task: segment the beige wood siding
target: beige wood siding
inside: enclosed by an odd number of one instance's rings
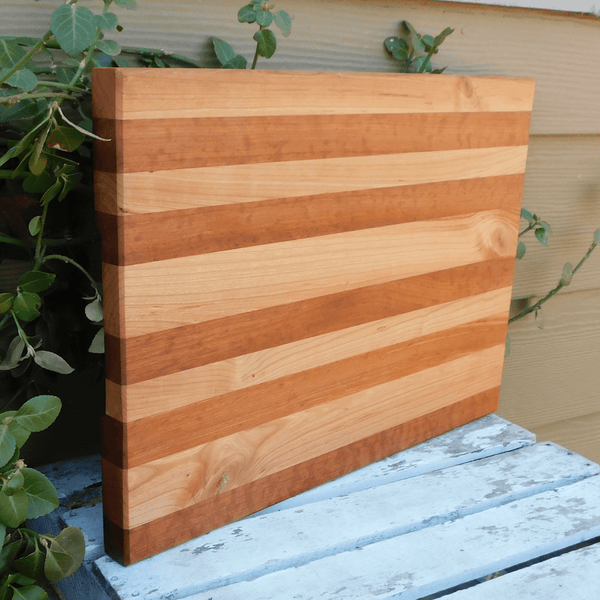
[[[536,96],[523,205],[550,222],[555,231],[548,249],[531,239],[526,258],[517,265],[514,297],[540,296],[558,282],[564,262],[577,262],[590,244],[594,231],[600,224],[600,19],[590,15],[434,1],[366,0],[274,0],[277,9],[286,9],[294,18],[291,37],[278,36],[279,48],[272,60],[259,59],[259,68],[308,70],[395,71],[395,66],[383,50],[382,40],[397,33],[399,22],[406,18],[421,32],[435,34],[448,26],[455,28],[434,63],[439,66],[449,65],[448,73],[521,76],[537,79]],[[573,284],[545,307],[536,323],[532,316],[511,326],[512,352],[505,365],[499,414],[537,432],[540,439],[551,439],[600,462],[600,251],[596,252],[575,278]],[[165,48],[215,66],[210,38],[214,35],[230,42],[237,51],[252,59],[254,26],[237,23],[236,16],[242,0],[138,0],[139,10],[130,11],[114,8],[126,30],[108,36],[125,45]],[[40,35],[47,27],[51,13],[63,0],[34,3],[29,0],[3,0],[1,34]],[[84,4],[100,9],[104,3],[94,0]],[[545,329],[537,328],[541,318]]]

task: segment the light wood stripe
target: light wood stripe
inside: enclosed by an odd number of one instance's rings
[[[429,307],[508,286],[512,283],[515,258],[509,258],[470,264],[460,267],[326,296],[296,303],[286,304],[217,320],[122,340],[106,334],[106,362],[107,380],[127,385],[297,341],[385,318]]]
[[[97,212],[96,216],[103,240],[103,261],[115,265],[129,265],[272,243],[423,220],[432,220],[485,210],[503,209],[518,214],[524,175],[513,175],[357,191],[229,205],[168,211],[162,212],[159,219],[155,213],[116,215]]]
[[[503,344],[454,361],[315,407],[174,455],[126,471],[125,477],[129,503],[122,527],[131,529],[219,494],[239,487],[401,423],[499,385],[501,377],[504,348]]]
[[[256,117],[183,119],[164,118],[151,120],[119,121],[96,119],[94,129],[98,136],[112,140],[109,145],[119,145],[119,151],[107,149],[96,158],[95,169],[101,171],[126,173],[216,166],[324,159],[496,147],[520,146],[528,144],[530,112],[514,113],[444,113],[409,115],[329,115]]]
[[[103,277],[110,287],[121,281],[123,303],[126,319],[121,318],[113,305],[115,298],[107,297],[105,303],[105,325],[107,333],[120,338],[132,337],[317,297],[495,258],[514,256],[518,233],[513,215],[499,210],[429,222],[418,222],[209,254],[122,267],[104,264]]]
[[[106,416],[104,426],[105,437],[112,441],[104,446],[103,456],[116,465],[125,468],[132,468],[223,437],[254,428],[275,419],[287,416],[412,374],[505,342],[506,335],[506,313],[498,315],[417,338],[324,364],[240,391],[213,397],[209,400],[171,411],[168,415],[161,414],[125,424]]]
[[[163,70],[155,72],[147,69],[95,69],[94,76],[96,80],[93,113],[96,118],[137,119],[162,119],[167,111],[171,117],[182,118],[213,117],[250,117],[284,115],[457,112],[508,112],[531,111],[535,80],[503,77],[472,77],[453,75],[425,79],[418,75],[399,75],[391,73],[330,73],[326,72],[203,70],[200,77],[197,70]]]
[[[445,432],[469,421],[493,412],[497,404],[499,386],[431,412],[310,460],[167,515],[159,519],[132,529],[124,529],[116,523],[123,523],[122,502],[125,472],[103,459],[103,492],[105,496],[104,542],[107,553],[123,564],[130,564],[262,509],[268,504],[279,502],[339,476],[340,464],[349,472]]]
[[[146,381],[124,386],[106,380],[106,413],[119,421],[130,422],[152,416],[167,414],[174,410],[209,399],[242,390],[360,354],[436,333],[474,321],[497,315],[506,320],[512,288],[506,287],[500,289],[367,323],[225,360]]]
[[[226,166],[137,173],[113,174],[100,171],[95,171],[96,210],[106,213],[122,215],[159,212],[323,194],[424,184],[436,182],[519,174],[526,172],[527,145],[517,146],[397,154],[372,156]]]

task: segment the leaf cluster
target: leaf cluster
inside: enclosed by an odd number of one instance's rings
[[[276,34],[269,28],[273,23],[280,29],[284,37],[290,36],[292,20],[287,11],[281,10],[273,12],[274,5],[264,0],[253,0],[248,4],[243,6],[238,12],[238,21],[242,23],[257,24],[260,29],[254,34],[253,38],[257,45],[251,69],[255,69],[258,57],[271,58],[275,53],[277,46]],[[223,68],[234,69],[247,69],[247,61],[243,56],[237,55],[229,43],[215,37],[213,43],[216,55]]]
[[[430,35],[420,35],[409,22],[405,20],[400,23],[400,37],[393,36],[387,38],[384,42],[384,47],[391,57],[398,61],[400,72],[409,73],[425,73],[440,74],[444,72],[447,67],[439,69],[434,69],[431,63],[431,57],[439,52],[439,47],[454,30],[450,28],[444,29],[441,33],[434,37]]]
[[[53,423],[60,411],[61,403],[56,396],[37,396],[28,401],[17,411],[8,411],[0,414],[0,538],[2,542],[0,553],[0,600],[20,599],[37,600],[47,599],[48,595],[41,586],[46,582],[54,583],[74,573],[82,563],[85,552],[85,543],[82,532],[78,528],[68,527],[57,536],[37,533],[21,526],[26,519],[34,519],[49,513],[59,506],[59,500],[55,488],[45,475],[26,466],[20,455],[20,451],[32,432],[42,431]]]

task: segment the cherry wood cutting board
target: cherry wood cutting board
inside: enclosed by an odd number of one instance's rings
[[[495,410],[499,395],[534,90],[532,79],[389,74],[170,69],[95,69],[93,76],[95,132],[111,142],[95,142],[95,190],[97,217],[102,233],[107,382],[103,459],[106,552],[125,565],[133,563]]]

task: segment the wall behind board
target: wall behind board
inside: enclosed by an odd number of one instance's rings
[[[514,297],[537,299],[558,282],[565,261],[577,262],[591,242],[594,230],[600,227],[600,39],[600,19],[594,16],[544,10],[425,0],[274,0],[277,9],[285,9],[295,17],[290,38],[279,37],[279,48],[272,60],[260,59],[259,68],[346,71],[395,71],[395,64],[383,51],[382,40],[397,33],[400,20],[407,19],[421,32],[436,34],[449,25],[455,29],[434,61],[437,66],[449,65],[448,73],[534,77],[537,83],[523,205],[549,222],[554,230],[549,249],[530,241],[526,258],[517,264]],[[499,414],[537,433],[540,440],[551,439],[600,462],[600,250],[584,266],[570,285],[542,310],[536,322],[532,316],[511,325],[512,352],[505,365]],[[106,36],[126,45],[169,49],[200,61],[207,66],[216,66],[211,41],[213,35],[229,41],[238,53],[252,59],[254,26],[237,23],[236,16],[241,0],[138,0],[138,11],[126,11],[115,7],[125,31]],[[29,0],[3,0],[0,34],[41,35],[47,28],[51,13],[63,0],[34,3]],[[99,10],[104,5],[100,0],[91,0],[85,5]]]

